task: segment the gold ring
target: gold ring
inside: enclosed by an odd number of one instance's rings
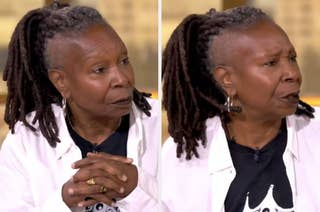
[[[95,185],[96,184],[93,177],[86,181],[87,184],[91,185]]]
[[[109,190],[104,186],[101,186],[100,188],[100,192],[104,194],[105,193]]]

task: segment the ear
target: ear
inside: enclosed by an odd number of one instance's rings
[[[50,80],[58,91],[59,91],[61,95],[65,98],[69,98],[70,96],[70,92],[68,88],[68,82],[66,77],[66,73],[64,71],[57,69],[51,69],[48,71],[48,75]]]
[[[226,92],[227,95],[232,97],[236,95],[236,91],[235,86],[232,79],[232,69],[231,67],[223,66],[218,66],[212,71],[212,75],[214,78],[225,92]]]

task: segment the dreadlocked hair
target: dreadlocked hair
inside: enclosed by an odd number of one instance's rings
[[[5,112],[5,120],[14,134],[14,125],[20,120],[24,125],[33,131],[37,131],[34,125],[38,121],[40,131],[52,147],[55,147],[57,142],[61,142],[58,136],[58,128],[51,104],[54,103],[61,106],[62,99],[61,95],[48,78],[48,71],[51,67],[50,58],[46,51],[48,40],[53,38],[57,33],[65,33],[66,35],[79,33],[93,24],[102,24],[111,27],[95,9],[81,6],[72,7],[55,2],[48,7],[32,10],[25,15],[16,26],[9,45],[8,57],[4,71],[3,79],[7,82],[8,91]],[[145,97],[149,97],[149,94],[139,92],[137,89],[134,89],[133,100],[139,109],[149,116],[151,107]],[[35,115],[30,123],[27,119],[27,114],[35,110]]]
[[[223,30],[238,27],[248,27],[263,20],[271,20],[265,13],[258,9],[250,7],[240,7],[227,10],[222,12],[218,12],[212,9],[206,14],[193,14],[186,17],[177,27],[172,34],[167,44],[163,53],[162,73],[163,83],[163,104],[164,108],[167,112],[169,133],[177,145],[177,157],[179,157],[185,152],[187,160],[191,160],[192,156],[199,157],[197,150],[200,142],[205,147],[207,142],[205,132],[206,128],[205,123],[206,119],[210,117],[219,116],[224,121],[226,121],[227,108],[224,104],[226,101],[226,94],[212,76],[211,70],[214,70],[215,62],[209,55],[209,49],[214,43],[213,38],[219,35]],[[313,117],[314,108],[300,100],[296,113],[305,115],[309,117]]]

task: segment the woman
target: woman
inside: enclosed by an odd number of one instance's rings
[[[151,135],[151,130],[157,133],[158,125],[158,111],[156,102],[134,88],[134,76],[126,47],[114,30],[95,9],[86,7],[72,7],[55,3],[48,8],[37,9],[27,13],[17,25],[9,45],[9,54],[3,77],[8,86],[8,96],[6,104],[5,119],[11,130],[3,144],[0,155],[1,200],[0,211],[150,211],[154,211],[157,203],[156,187],[158,138]]]
[[[163,53],[163,103],[168,115],[170,137],[165,143],[163,149],[163,175],[162,190],[165,207],[170,211],[225,211],[229,212],[250,211],[320,211],[320,187],[317,181],[320,176],[318,169],[320,162],[319,154],[320,146],[318,141],[320,125],[317,111],[314,120],[314,109],[299,99],[301,76],[296,59],[296,52],[285,32],[269,17],[259,9],[247,7],[241,7],[219,12],[211,10],[205,15],[188,15],[173,33]]]

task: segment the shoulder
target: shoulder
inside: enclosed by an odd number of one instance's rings
[[[3,143],[2,147],[6,148],[7,147],[13,146],[14,148],[21,147],[28,149],[32,146],[37,145],[41,143],[47,144],[49,142],[37,142],[41,140],[45,140],[45,139],[40,130],[38,120],[34,123],[32,123],[34,118],[36,114],[34,110],[28,114],[27,113],[26,120],[35,130],[30,129],[29,127],[25,125],[22,121],[18,121],[14,126],[14,134],[10,131],[7,135]],[[56,119],[58,126],[61,126],[61,123],[63,115],[62,108],[57,105],[52,105],[52,109]]]
[[[314,131],[314,133],[318,130],[320,134],[320,108],[318,107],[314,107],[315,110],[314,114],[314,118],[310,118],[302,115],[294,115],[288,116],[288,124],[294,126],[295,130],[299,132],[308,131]]]
[[[164,161],[168,160],[172,160],[170,159],[168,158],[176,158],[176,152],[177,144],[175,143],[174,142],[173,138],[170,136],[164,143],[162,147],[162,157]]]
[[[177,145],[174,141],[172,137],[169,137],[163,144],[161,153],[162,169],[163,173],[168,174],[170,173],[171,179],[166,179],[166,183],[170,181],[176,181],[172,179],[187,178],[189,178],[184,174],[189,173],[196,171],[201,174],[206,168],[208,163],[208,159],[204,153],[205,148],[200,144],[199,145],[197,149],[200,156],[197,158],[194,156],[189,160],[186,159],[186,154],[184,153],[181,154],[180,158],[177,157]]]
[[[211,176],[209,172],[209,162],[207,154],[209,148],[204,148],[200,142],[197,149],[199,153],[199,158],[194,157],[190,160],[185,159],[186,154],[182,154],[180,158],[178,158],[176,153],[177,145],[170,136],[163,145],[161,159],[161,168],[162,178],[161,185],[163,193],[164,194],[162,200],[167,207],[174,211],[185,211],[191,208],[201,208],[202,202],[192,197],[196,196],[209,194],[208,193]],[[191,193],[194,195],[187,195]],[[183,195],[177,195],[178,193]]]
[[[287,122],[288,127],[287,125],[288,130],[293,130],[296,136],[299,146],[299,152],[305,151],[303,150],[309,151],[310,154],[319,155],[320,148],[320,144],[319,140],[320,136],[320,109],[319,107],[315,107],[314,118],[309,118],[305,116],[299,116],[295,115],[289,116]]]
[[[206,120],[206,136],[207,140],[206,145],[202,145],[202,141],[200,140],[196,141],[198,142],[197,151],[199,155],[199,159],[193,156],[191,160],[186,160],[186,154],[182,153],[181,157],[177,159],[177,144],[171,136],[165,141],[162,147],[162,160],[165,165],[172,168],[173,170],[178,167],[183,167],[188,166],[189,168],[193,167],[197,169],[203,166],[207,166],[211,144],[217,139],[221,139],[217,135],[218,132],[221,131],[221,123],[219,117],[213,117],[215,118],[210,118]]]
[[[202,141],[198,141],[199,147],[198,145],[197,150],[200,156],[200,159],[195,158],[194,161],[198,160],[205,159],[208,157],[209,149],[213,140],[218,139],[217,132],[221,131],[222,128],[220,118],[216,116],[217,117],[208,118],[205,123],[206,127],[206,134],[207,142],[205,146],[201,145]],[[166,158],[174,157],[175,158],[181,162],[185,162],[192,163],[190,162],[194,160],[193,159],[189,161],[185,160],[185,154],[182,154],[181,159],[177,159],[176,155],[176,151],[177,145],[174,141],[174,139],[170,136],[165,142],[163,145],[162,150],[162,155],[164,156],[164,160],[166,160]]]
[[[59,122],[62,118],[63,120],[63,112],[61,107],[55,104],[51,104],[51,108],[57,122],[58,121]],[[26,115],[26,121],[33,127],[37,130],[39,130],[39,124],[37,120],[34,124],[33,121],[36,114],[36,113],[34,110]],[[25,130],[29,131],[30,130],[22,121],[18,121],[14,126],[15,132],[23,131]]]
[[[158,100],[151,98],[146,98],[148,102],[151,107],[150,112],[150,116],[147,115],[141,110],[133,103],[132,107],[132,111],[135,118],[138,118],[143,120],[158,119],[161,113],[160,108],[160,102]]]
[[[160,114],[160,101],[159,101],[156,99],[151,98],[147,98],[147,100],[149,103],[151,107],[151,112],[150,110],[151,116],[157,116],[157,118]]]

